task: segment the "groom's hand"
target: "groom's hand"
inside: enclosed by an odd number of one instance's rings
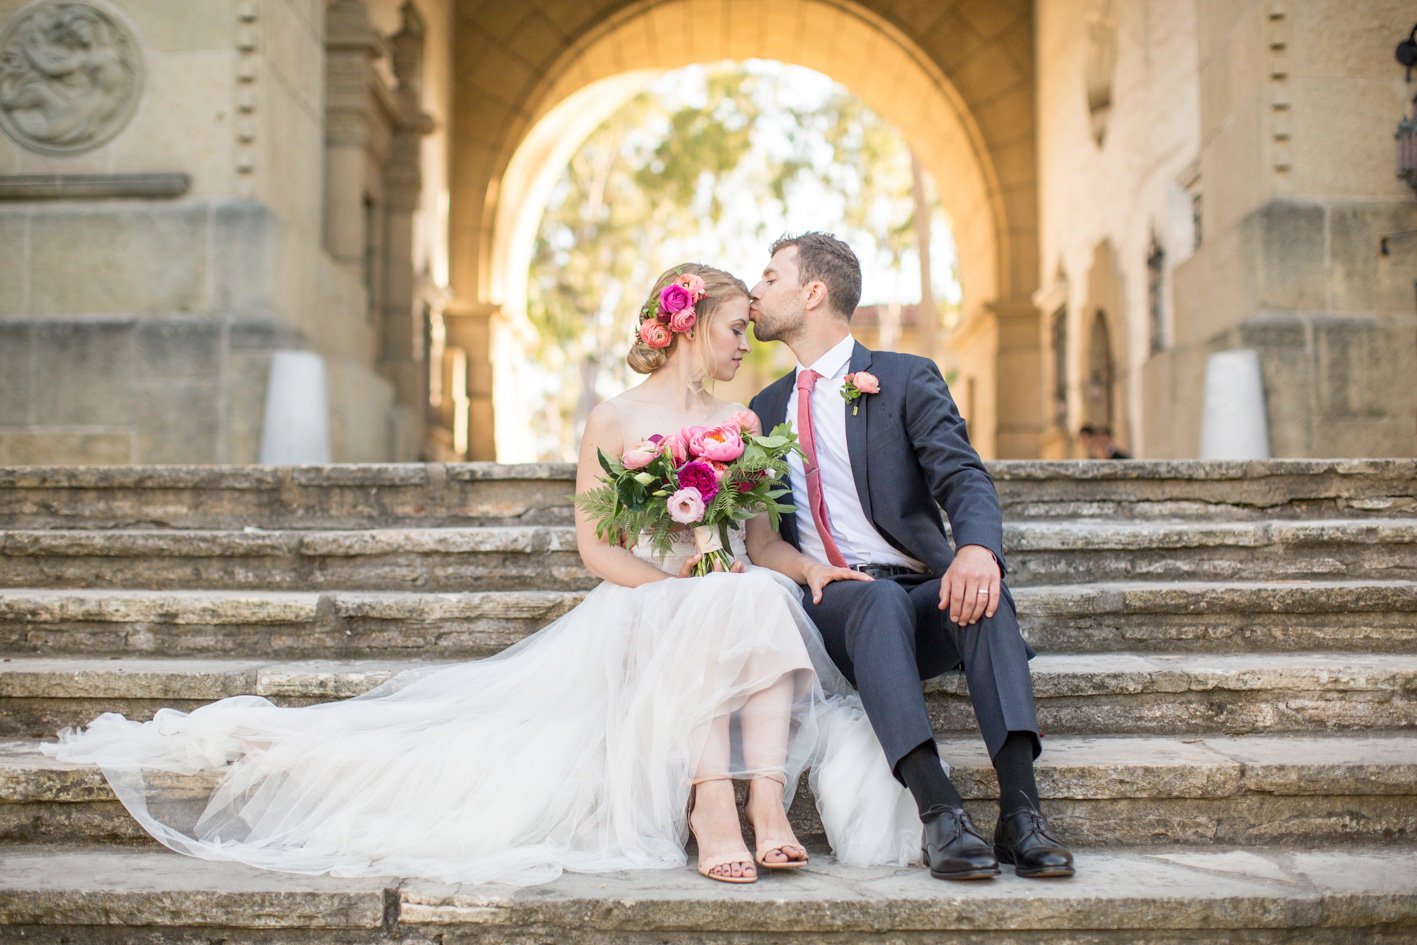
[[[949,610],[949,619],[961,626],[972,625],[982,618],[994,616],[999,604],[1001,593],[1001,572],[992,552],[980,545],[966,545],[959,548],[952,563],[941,580],[939,610]]]
[[[815,605],[821,602],[823,590],[826,585],[838,580],[852,580],[869,581],[874,580],[869,575],[849,568],[837,567],[816,562],[811,562],[804,567],[804,574]]]

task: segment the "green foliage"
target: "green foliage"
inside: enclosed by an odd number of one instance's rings
[[[811,195],[813,225],[831,229],[876,259],[882,254],[895,265],[916,246],[910,151],[900,133],[840,86],[822,98],[802,97],[780,65],[752,64],[702,75],[702,90],[682,94],[672,103],[650,91],[631,98],[585,141],[554,188],[535,244],[528,287],[527,316],[535,334],[529,354],[562,383],[561,394],[540,424],[562,444],[543,453],[547,459],[567,455],[592,405],[632,384],[634,377],[624,363],[638,312],[655,277],[668,266],[689,259],[725,266],[756,266],[769,241],[797,221],[804,194]],[[760,345],[748,358],[756,364],[768,356]],[[755,282],[752,267],[739,274]]]

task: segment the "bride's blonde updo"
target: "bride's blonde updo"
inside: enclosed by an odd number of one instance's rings
[[[686,275],[693,275],[702,279],[705,295],[694,306],[697,317],[693,330],[707,330],[717,309],[726,300],[736,297],[748,298],[749,292],[745,283],[727,272],[697,263],[684,263],[666,270],[656,281],[642,309],[653,311],[658,307],[661,294],[668,285]],[[644,343],[637,329],[635,340],[627,355],[627,362],[634,371],[643,374],[652,374],[666,363],[680,341],[681,332],[670,332],[669,345],[656,349]]]

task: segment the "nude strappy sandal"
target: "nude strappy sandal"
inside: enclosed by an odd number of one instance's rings
[[[805,847],[794,838],[785,838],[765,837],[758,835],[755,827],[755,841],[756,853],[754,861],[760,868],[775,871],[785,871],[798,869],[808,865],[809,860]],[[766,860],[767,855],[775,851],[779,852],[786,856],[789,847],[801,850],[804,855],[802,859],[791,859],[781,862],[770,862]],[[778,796],[781,797],[785,787],[785,777],[770,775],[763,775],[752,780],[764,779],[779,785]]]
[[[736,863],[742,864],[746,867],[753,862],[749,857],[747,849],[743,846],[741,852],[735,852],[713,856],[706,860],[700,855],[697,867],[699,874],[712,880],[734,884],[746,884],[758,882],[756,870],[752,876],[737,876],[714,874],[712,870]],[[711,781],[732,781],[725,776],[715,776],[692,779],[688,813],[691,815],[695,805],[697,785]],[[697,838],[690,816],[689,822],[689,832]]]

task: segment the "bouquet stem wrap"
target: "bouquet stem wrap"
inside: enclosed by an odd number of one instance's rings
[[[730,552],[724,548],[720,527],[709,525],[695,526],[692,531],[696,549],[701,556],[693,571],[695,576],[702,576],[717,570],[730,570],[733,564],[733,558]]]

